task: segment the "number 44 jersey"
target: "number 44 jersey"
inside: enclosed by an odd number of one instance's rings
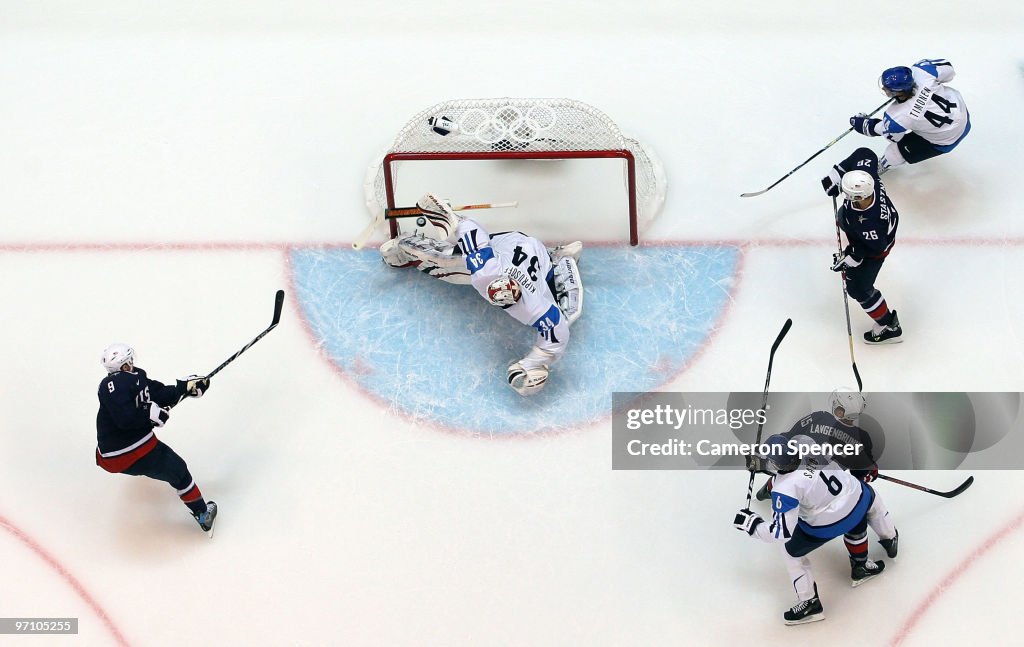
[[[520,299],[512,305],[504,308],[508,314],[520,322],[536,329],[539,337],[535,346],[551,356],[552,361],[563,353],[569,338],[569,325],[556,303],[549,284],[554,273],[549,253],[541,241],[519,232],[508,232],[491,235],[478,223],[470,219],[464,219],[457,226],[458,245],[465,257],[467,267],[471,274],[470,283],[487,300],[489,283],[506,275],[520,285],[521,291]]]
[[[955,72],[952,64],[943,59],[926,59],[916,63],[910,68],[915,84],[913,97],[905,101],[892,103],[885,112],[878,134],[897,141],[910,130],[938,147],[955,145],[965,135],[969,125],[969,114],[962,96],[958,91],[943,84],[953,79]]]

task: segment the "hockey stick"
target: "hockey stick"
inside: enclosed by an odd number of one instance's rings
[[[205,379],[210,379],[231,363],[276,327],[280,321],[285,295],[284,290],[277,290],[275,297],[275,303],[271,325],[258,335],[251,341],[223,362],[209,373],[205,375]],[[182,397],[183,400],[187,395]]]
[[[787,319],[771,348],[764,389],[761,411],[766,411],[770,379],[774,357],[776,352],[784,338],[789,331],[792,325],[792,319]],[[748,484],[745,510],[750,508],[754,482],[755,472],[751,471]],[[760,445],[764,422],[758,424],[755,445]]]
[[[358,250],[362,248],[370,238],[377,227],[384,222],[384,212],[380,211],[374,218],[355,239],[352,244],[353,250]]]
[[[518,206],[518,201],[510,201],[512,202],[474,204],[453,206],[452,211],[464,211],[480,209],[503,208],[510,208]],[[389,209],[385,210],[385,219],[392,219],[421,216],[424,212],[418,207],[408,207]]]
[[[883,479],[892,482],[908,487],[942,497],[947,498],[952,498],[957,496],[969,488],[974,483],[974,477],[970,476],[958,487],[950,491],[944,492],[938,491],[883,474],[878,474],[877,478]]]
[[[840,140],[854,130],[852,126],[850,128],[834,139],[802,163],[774,183],[761,191],[746,193],[742,193],[740,197],[753,197],[758,196],[767,192],[786,179]],[[872,116],[890,104],[895,99],[889,99],[884,103],[867,115],[868,117]]]
[[[353,249],[358,250],[362,248],[370,238],[377,227],[387,219],[421,216],[423,212],[417,207],[405,207],[403,208],[386,209],[374,218],[356,238],[352,245]],[[510,202],[463,205],[452,207],[454,211],[460,211],[477,209],[518,207],[518,201]]]
[[[844,269],[841,274],[846,322],[848,333],[849,348],[852,367],[858,386],[858,391],[863,392],[863,383],[855,360],[851,321],[850,316],[848,302],[848,293],[846,285],[846,273]],[[837,196],[833,196],[834,215],[836,225],[837,245],[840,256],[843,253],[838,216]]]

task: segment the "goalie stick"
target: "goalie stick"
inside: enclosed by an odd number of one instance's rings
[[[954,498],[969,488],[974,483],[974,477],[970,476],[960,485],[955,489],[945,492],[935,490],[880,473],[877,478],[886,480],[892,482],[914,489],[942,497],[947,498]]]
[[[761,411],[766,411],[770,379],[774,357],[776,352],[784,338],[792,326],[792,319],[787,319],[777,337],[771,348],[764,389]],[[750,508],[753,491],[755,472],[751,470],[748,485],[745,510]],[[758,425],[755,445],[760,445],[763,428],[763,421]]]
[[[852,126],[850,128],[834,139],[802,163],[774,183],[761,191],[742,193],[740,197],[753,197],[761,195],[767,192],[786,179],[840,140],[854,130]],[[872,116],[890,104],[895,99],[889,99],[866,116]]]
[[[379,211],[377,216],[363,230],[352,244],[352,248],[356,250],[362,249],[377,227],[387,219],[392,219],[421,216],[423,212],[417,206],[412,207],[392,208]],[[512,202],[475,204],[452,206],[453,211],[462,211],[478,209],[501,208],[518,207],[518,201],[510,201]]]
[[[275,301],[272,321],[269,327],[268,327],[243,347],[206,375],[204,377],[207,379],[211,378],[218,373],[270,332],[278,325],[281,317],[285,295],[284,290],[277,290],[275,297]],[[173,403],[172,407],[178,403]]]
[[[418,206],[386,209],[384,219],[393,219],[420,216],[424,213]],[[518,207],[518,201],[510,201],[512,202],[474,204],[453,206],[452,211],[465,211],[479,209],[504,208]]]

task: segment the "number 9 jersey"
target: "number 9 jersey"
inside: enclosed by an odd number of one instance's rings
[[[569,323],[557,305],[552,291],[553,269],[549,252],[541,241],[519,232],[503,232],[492,236],[478,223],[470,219],[462,219],[457,227],[458,246],[465,257],[471,284],[489,302],[488,287],[493,281],[506,277],[510,278],[520,286],[521,294],[516,302],[502,308],[517,321],[536,329],[539,337],[536,347],[547,355],[551,363],[563,354],[569,338]]]

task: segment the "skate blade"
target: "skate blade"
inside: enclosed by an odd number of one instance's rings
[[[878,577],[881,573],[876,574],[857,580],[851,580],[851,587],[855,588],[865,583]]]
[[[900,343],[904,342],[902,336],[888,339],[881,341],[876,342],[865,339],[864,342],[867,345],[872,345],[870,346],[893,344]]]
[[[823,612],[798,620],[784,620],[784,624],[788,626],[793,626],[815,622],[824,620],[827,618]]]

